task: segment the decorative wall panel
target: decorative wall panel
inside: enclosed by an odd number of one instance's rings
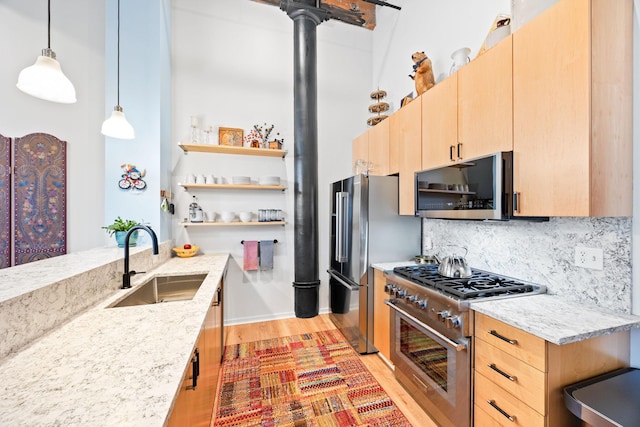
[[[14,266],[42,259],[66,254],[66,142],[44,133],[36,133],[14,139],[14,163],[15,167],[14,184]]]
[[[11,139],[0,135],[0,268],[4,268],[10,266],[11,260],[11,193]]]

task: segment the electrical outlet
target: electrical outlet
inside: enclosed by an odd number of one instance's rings
[[[603,250],[599,248],[575,247],[575,266],[591,269],[598,270],[603,270]]]

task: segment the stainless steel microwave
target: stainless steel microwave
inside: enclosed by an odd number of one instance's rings
[[[415,189],[416,205],[416,214],[421,217],[451,219],[498,220],[512,219],[514,210],[513,183],[513,152],[499,152],[485,157],[471,159],[441,167],[420,171],[415,174],[416,184]]]

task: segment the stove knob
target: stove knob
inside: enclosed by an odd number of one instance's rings
[[[427,308],[427,301],[416,298],[413,302],[418,308],[423,309],[423,310]]]
[[[384,289],[385,293],[392,295],[395,291],[397,289],[395,285],[391,284],[386,284]]]
[[[406,295],[405,298],[408,302],[413,302],[417,300],[418,298],[417,296],[413,295]]]
[[[441,322],[445,322],[446,320],[446,319],[450,318],[450,314],[449,311],[444,310],[437,313],[438,318]]]
[[[455,328],[459,328],[461,325],[461,321],[459,317],[457,316],[450,316],[445,319],[445,326],[450,329]]]
[[[396,297],[400,298],[404,298],[407,294],[407,291],[402,289],[396,289],[395,293]]]

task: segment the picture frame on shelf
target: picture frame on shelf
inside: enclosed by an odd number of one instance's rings
[[[242,147],[244,138],[244,130],[240,128],[219,127],[219,145],[224,146],[233,146]]]

